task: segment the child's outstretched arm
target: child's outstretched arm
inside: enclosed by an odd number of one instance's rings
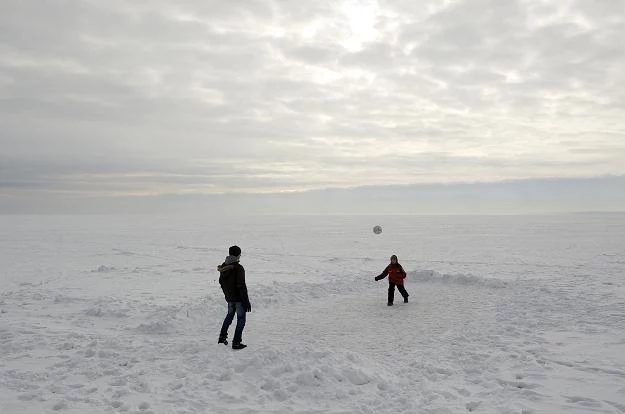
[[[389,267],[385,268],[383,272],[379,275],[374,278],[376,281],[380,280],[384,278],[388,275],[388,268]]]

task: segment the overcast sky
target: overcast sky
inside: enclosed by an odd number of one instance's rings
[[[625,0],[364,0],[360,1],[212,0],[173,1],[159,0],[1,0],[0,15],[0,211],[43,210],[59,205],[78,205],[85,200],[153,197],[212,196],[224,193],[267,193],[367,186],[445,184],[552,178],[623,176],[625,170]]]

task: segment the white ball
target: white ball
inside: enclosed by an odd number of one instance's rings
[[[377,225],[373,227],[373,232],[376,234],[381,234],[382,232],[382,227],[379,225]]]

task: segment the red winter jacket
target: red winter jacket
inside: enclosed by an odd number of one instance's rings
[[[381,274],[374,279],[379,280],[385,278],[388,274],[389,278],[389,283],[393,283],[396,285],[403,285],[406,274],[401,265],[399,264],[389,264]]]

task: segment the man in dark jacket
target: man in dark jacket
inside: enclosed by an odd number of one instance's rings
[[[218,266],[220,274],[219,282],[221,286],[228,304],[228,312],[224,320],[219,337],[218,343],[228,344],[227,337],[229,328],[234,318],[235,312],[237,316],[237,322],[232,344],[232,349],[242,349],[246,347],[242,342],[242,334],[246,321],[246,312],[251,312],[251,306],[248,295],[245,279],[245,271],[243,267],[239,262],[241,253],[241,249],[237,246],[231,246],[229,249],[229,254],[222,265]]]

